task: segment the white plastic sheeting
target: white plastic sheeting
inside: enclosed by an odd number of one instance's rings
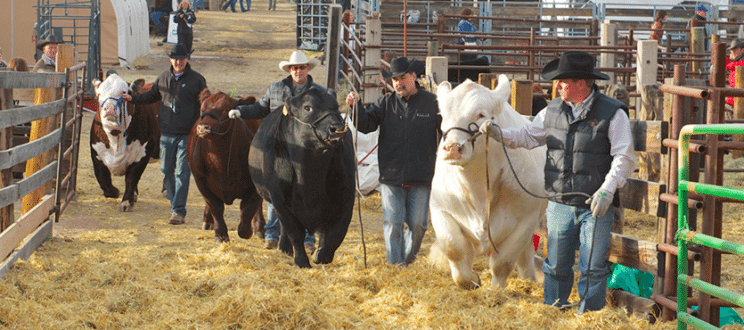
[[[125,66],[134,62],[138,57],[146,54],[150,51],[149,42],[149,18],[147,4],[145,0],[109,0],[114,10],[117,29],[117,34],[118,58],[120,66]],[[102,19],[102,25],[111,23],[106,22]]]
[[[357,160],[357,168],[359,179],[359,190],[364,196],[379,188],[379,171],[377,145],[379,134],[379,129],[368,134],[357,133],[356,129],[350,119],[346,119],[352,135],[356,139],[355,143]]]

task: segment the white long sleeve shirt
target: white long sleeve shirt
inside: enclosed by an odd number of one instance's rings
[[[619,107],[610,122],[608,134],[611,146],[610,154],[613,158],[610,170],[606,176],[600,188],[614,194],[616,190],[623,187],[634,170],[635,164],[635,156],[628,115]],[[520,147],[530,149],[544,145],[546,141],[544,122],[546,109],[542,109],[531,123],[520,128],[503,128],[503,143],[510,148]],[[595,98],[593,92],[585,101],[575,104],[568,102],[564,102],[571,107],[574,118],[578,117],[584,110],[591,107]]]

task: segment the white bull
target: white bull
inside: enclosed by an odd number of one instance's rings
[[[509,276],[516,262],[520,277],[535,280],[534,250],[531,239],[534,231],[540,220],[544,218],[547,200],[532,197],[521,189],[510,169],[501,144],[492,139],[487,148],[485,135],[481,135],[471,142],[467,141],[486,119],[491,119],[502,128],[523,126],[529,122],[507,103],[510,92],[509,79],[501,74],[497,88],[492,91],[468,79],[453,90],[447,81],[439,85],[437,95],[442,118],[442,130],[445,134],[437,154],[436,166],[432,184],[430,203],[431,219],[438,240],[432,250],[440,249],[449,261],[453,279],[463,289],[474,289],[480,287],[480,279],[473,269],[474,258],[481,254],[488,254],[492,276],[492,284],[505,287]],[[530,149],[508,149],[508,155],[519,179],[528,190],[539,195],[545,195],[544,181],[545,147]]]

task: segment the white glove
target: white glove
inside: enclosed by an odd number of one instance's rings
[[[483,134],[500,142],[502,141],[502,138],[500,130],[495,127],[491,121],[487,120],[479,127],[479,132]]]
[[[234,119],[240,119],[241,117],[241,113],[239,110],[235,109],[231,110],[228,113],[229,118]]]
[[[593,194],[592,198],[586,200],[586,204],[591,204],[590,207],[592,214],[596,219],[604,215],[607,211],[613,200],[614,194],[609,192],[601,189]]]

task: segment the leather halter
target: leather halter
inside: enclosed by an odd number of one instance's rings
[[[333,112],[328,112],[312,122],[312,123],[305,122],[293,115],[285,105],[282,111],[283,115],[291,118],[297,121],[299,123],[311,127],[317,140],[329,147],[334,146],[330,143],[333,136],[338,135],[342,135],[348,132],[348,126],[339,113]],[[317,129],[321,121],[329,116],[335,116],[344,122],[344,127],[342,131],[335,132],[334,134],[330,136],[326,139],[322,139],[319,134]]]

